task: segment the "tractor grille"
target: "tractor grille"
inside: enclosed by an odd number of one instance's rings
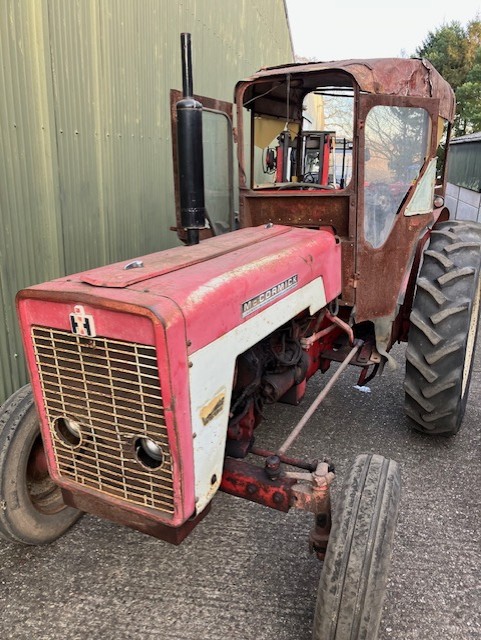
[[[106,495],[169,514],[174,512],[172,464],[164,413],[155,347],[97,337],[88,339],[65,331],[35,326],[32,330],[33,343],[59,476]],[[162,461],[154,468],[138,455],[139,442],[146,437],[162,448]],[[80,437],[72,437],[72,429],[66,430],[66,424],[74,427],[74,431],[80,431]]]

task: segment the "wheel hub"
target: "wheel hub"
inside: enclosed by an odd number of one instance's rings
[[[26,471],[26,484],[28,493],[33,506],[40,512],[48,515],[60,512],[65,506],[60,488],[52,481],[48,472],[47,461],[40,434],[35,440],[28,459]]]

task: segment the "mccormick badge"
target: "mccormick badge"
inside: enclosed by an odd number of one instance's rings
[[[80,305],[74,305],[74,312],[69,315],[72,332],[77,335],[88,337],[94,337],[96,336],[94,320],[93,316],[85,314],[84,306]]]
[[[242,304],[242,317],[244,318],[273,301],[275,299],[281,296],[298,285],[298,275],[296,274],[266,290]]]

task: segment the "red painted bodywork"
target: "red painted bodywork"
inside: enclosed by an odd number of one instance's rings
[[[252,313],[246,318],[242,318],[242,303],[294,275],[298,278],[297,290],[322,275],[327,302],[333,299],[340,293],[340,248],[333,234],[326,230],[297,229],[279,226],[271,226],[239,230],[230,234],[211,239],[193,247],[180,247],[140,258],[144,267],[125,270],[126,261],[36,286],[19,292],[17,302],[27,360],[40,416],[50,474],[59,485],[72,492],[79,491],[95,495],[95,491],[58,478],[31,337],[31,326],[36,325],[70,331],[69,316],[76,304],[83,304],[86,313],[94,316],[97,336],[156,346],[166,423],[173,460],[175,511],[173,517],[123,503],[120,499],[105,497],[111,504],[153,517],[171,526],[179,526],[194,513],[194,475],[188,363],[189,355],[256,315],[260,310]],[[277,298],[261,308],[266,309],[281,298]]]
[[[140,258],[145,267],[124,271],[125,262],[82,273],[74,277],[84,282],[103,287],[127,288],[141,297],[147,292],[157,300],[159,296],[169,298],[181,309],[185,319],[187,340],[192,344],[188,353],[193,353],[233,329],[244,321],[240,315],[241,304],[296,273],[300,288],[319,276],[323,276],[326,298],[329,302],[340,293],[340,249],[332,233],[325,230],[296,229],[282,226],[261,227],[242,230],[213,238],[207,242],[188,247],[179,247]],[[215,313],[221,306],[222,314]],[[249,315],[249,319],[255,316],[256,312]],[[133,292],[128,297],[133,301]]]
[[[283,512],[288,512],[292,505],[292,496],[291,489],[297,480],[281,476],[276,479],[270,479],[266,474],[263,468],[253,465],[243,460],[238,460],[231,458],[226,458],[222,479],[221,490],[232,495],[246,499]]]

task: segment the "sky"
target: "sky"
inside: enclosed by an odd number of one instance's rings
[[[479,14],[481,20],[481,0],[399,0],[388,7],[388,0],[336,0],[329,2],[325,0],[286,0],[295,55],[324,61],[353,58],[397,57],[414,54],[416,47],[420,46],[429,33],[438,27],[456,20],[465,25]]]

